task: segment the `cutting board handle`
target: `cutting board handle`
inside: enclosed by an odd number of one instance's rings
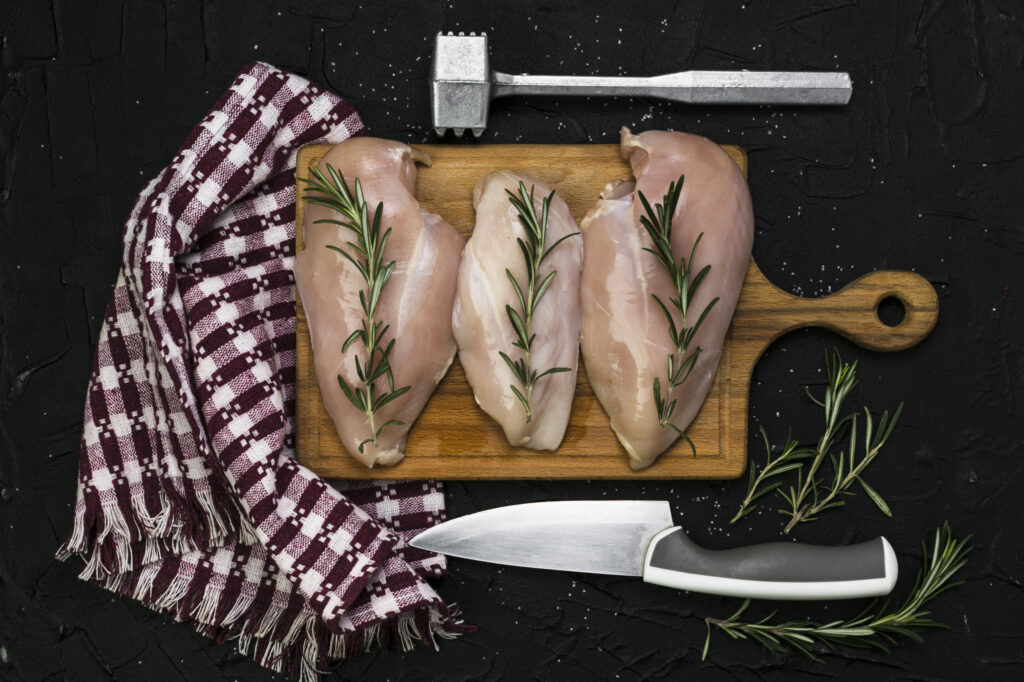
[[[892,270],[876,271],[861,276],[836,293],[816,299],[796,296],[783,291],[768,281],[752,261],[745,282],[744,301],[737,309],[734,325],[739,333],[774,338],[798,328],[816,326],[833,330],[865,348],[877,351],[896,351],[910,348],[927,336],[936,324],[938,313],[938,297],[930,283],[916,272]],[[879,305],[887,298],[895,298],[903,305],[905,316],[896,326],[886,325],[878,316]]]

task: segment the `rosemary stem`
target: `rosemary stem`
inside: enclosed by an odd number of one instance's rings
[[[375,426],[375,415],[373,406],[368,406],[367,413],[368,418],[369,422],[370,431],[373,435],[370,441],[373,446],[378,447],[377,436],[376,437],[377,432]]]
[[[525,423],[531,423],[532,419],[532,412],[531,408],[532,400],[532,391],[534,386],[534,382],[528,382],[525,387],[526,404],[525,405]],[[527,368],[527,372],[531,372],[530,348],[528,346],[524,353],[524,361]],[[526,324],[527,338],[531,333],[530,322],[528,317]]]
[[[534,310],[537,282],[538,277],[534,276],[529,284],[524,307],[524,324],[526,332],[526,341],[524,353],[524,360],[527,376],[531,375],[532,370],[531,359],[531,352],[533,339],[532,334],[532,314]],[[543,250],[546,242],[546,221],[542,221],[538,226],[537,242],[540,248],[534,251],[533,271],[539,275],[540,267],[539,256]],[[534,385],[534,381],[528,381],[525,386],[526,401],[525,408],[525,423],[532,423],[532,392]],[[531,208],[532,206],[532,187],[531,189]]]

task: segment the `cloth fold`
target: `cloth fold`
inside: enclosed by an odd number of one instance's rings
[[[167,613],[218,640],[233,638],[262,665],[308,680],[346,656],[373,646],[432,644],[465,630],[455,607],[445,604],[425,579],[445,575],[445,558],[407,546],[410,537],[445,518],[443,488],[436,482],[342,482],[333,487],[294,460],[295,316],[292,270],[295,230],[295,156],[300,145],[339,142],[364,130],[353,108],[302,78],[258,62],[245,68],[168,165],[140,194],[125,228],[122,265],[99,337],[87,397],[80,454],[80,473],[72,531],[57,557],[81,556],[86,562],[80,577]]]

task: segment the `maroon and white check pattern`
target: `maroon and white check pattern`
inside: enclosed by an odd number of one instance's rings
[[[295,322],[293,278],[296,150],[304,144],[339,142],[364,130],[353,108],[299,77],[256,62],[244,70],[206,118],[196,127],[171,163],[141,194],[125,227],[123,264],[101,331],[86,404],[73,532],[58,556],[81,555],[87,563],[81,577],[166,612],[217,639],[234,638],[263,665],[309,680],[344,656],[379,644],[430,644],[464,630],[455,613],[424,580],[445,574],[445,559],[407,546],[408,538],[445,518],[443,490],[436,482],[349,482],[331,486],[294,460]]]

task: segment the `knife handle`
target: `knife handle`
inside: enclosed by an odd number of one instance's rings
[[[707,550],[696,545],[680,527],[671,527],[661,532],[652,539],[645,556],[643,579],[649,583],[686,590],[737,597],[792,600],[837,599],[879,596],[890,593],[897,579],[898,567],[894,551],[884,537],[849,546],[821,546],[784,542],[768,543],[733,549]]]

